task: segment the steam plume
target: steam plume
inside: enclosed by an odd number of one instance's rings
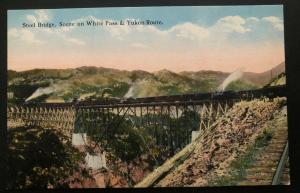
[[[59,84],[53,84],[48,87],[44,88],[39,88],[30,96],[25,100],[26,102],[36,98],[45,94],[50,94],[57,91],[62,90],[65,88],[65,85]]]
[[[224,91],[226,88],[230,83],[239,79],[243,76],[243,72],[241,67],[240,69],[238,69],[230,74],[222,83],[218,88],[217,90],[220,91]]]
[[[133,97],[135,88],[136,87],[136,83],[132,84],[128,91],[124,96],[124,98],[128,98]]]

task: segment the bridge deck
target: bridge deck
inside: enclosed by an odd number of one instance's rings
[[[135,107],[139,107],[169,105],[185,105],[201,104],[215,101],[219,102],[231,100],[246,100],[263,97],[273,98],[276,97],[283,97],[287,94],[285,85],[281,86],[277,86],[271,87],[252,90],[234,91],[215,92],[207,93],[184,94],[182,95],[159,96],[155,97],[135,98],[115,99],[104,99],[100,101],[86,101],[67,103],[25,103],[24,106],[32,107],[36,106],[59,107],[65,107],[72,106],[80,108],[89,108],[94,107],[105,108],[126,107],[130,106]]]

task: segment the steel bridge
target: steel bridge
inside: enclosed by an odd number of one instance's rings
[[[38,125],[44,127],[50,127],[61,130],[69,137],[74,132],[86,132],[90,130],[101,130],[104,136],[109,139],[108,130],[119,127],[123,120],[131,122],[134,127],[152,128],[151,133],[155,138],[157,144],[170,147],[174,153],[174,151],[181,148],[190,142],[192,130],[206,129],[219,117],[226,113],[229,108],[235,103],[242,100],[250,100],[263,97],[272,98],[286,96],[286,86],[278,86],[252,90],[248,90],[235,92],[231,91],[208,93],[202,93],[178,95],[141,98],[115,99],[104,99],[100,101],[61,103],[32,103],[15,106],[8,105],[7,110],[7,114],[8,122],[13,122],[28,125]],[[177,132],[180,127],[180,132]]]

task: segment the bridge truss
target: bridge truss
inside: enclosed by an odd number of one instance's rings
[[[157,145],[168,146],[173,152],[183,147],[190,142],[192,130],[200,130],[209,128],[212,123],[221,116],[224,115],[231,106],[238,101],[243,100],[251,100],[254,98],[266,97],[270,98],[286,96],[286,89],[284,85],[275,87],[235,92],[230,91],[226,92],[205,93],[181,95],[154,97],[120,100],[106,100],[95,102],[59,103],[50,103],[26,104],[19,106],[7,106],[7,113],[8,122],[16,122],[26,125],[38,125],[44,127],[48,127],[62,130],[68,137],[74,132],[87,132],[91,130],[101,130],[104,140],[109,140],[114,137],[109,135],[109,131],[120,127],[123,121],[129,122],[138,129],[142,127],[150,130],[151,135],[155,138]]]

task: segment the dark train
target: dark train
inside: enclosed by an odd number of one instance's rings
[[[142,103],[161,102],[165,102],[186,101],[192,101],[213,100],[224,100],[229,98],[232,99],[247,99],[258,98],[264,96],[271,98],[273,97],[282,96],[286,96],[286,89],[285,85],[281,85],[283,86],[277,86],[271,87],[252,90],[232,91],[232,90],[220,92],[204,93],[187,94],[179,95],[162,96],[152,97],[137,98],[133,99],[133,98],[126,100],[125,100],[121,103]]]
[[[124,104],[122,105],[131,104],[151,103],[168,102],[180,102],[197,101],[201,101],[208,100],[206,101],[219,100],[225,100],[229,98],[232,99],[246,99],[244,100],[255,98],[263,97],[263,96],[271,98],[275,97],[286,96],[287,94],[285,84],[280,86],[276,86],[258,89],[252,90],[232,91],[232,90],[220,92],[204,93],[184,94],[180,95],[158,96],[154,97],[132,98],[106,98],[101,100],[95,101],[81,101],[75,100],[69,103],[33,103],[23,104],[26,106],[44,105],[49,106],[51,105],[56,106],[84,106],[99,105],[103,105]]]

